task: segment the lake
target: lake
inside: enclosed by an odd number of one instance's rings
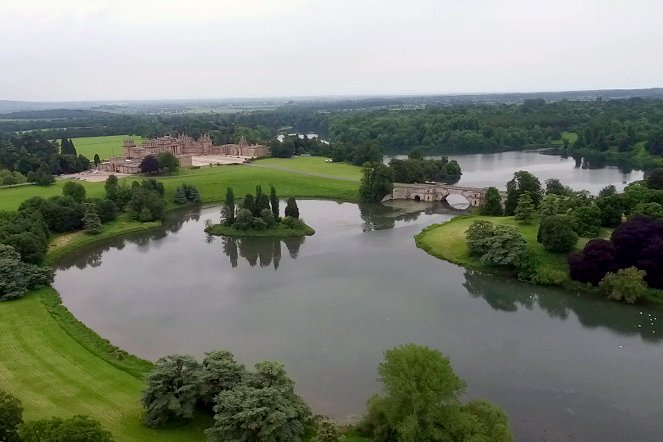
[[[54,285],[73,314],[105,338],[132,353],[151,360],[172,353],[188,353],[200,358],[208,351],[226,348],[249,367],[259,360],[271,359],[283,362],[301,394],[315,411],[349,423],[363,413],[366,401],[380,390],[376,369],[385,349],[411,342],[435,347],[450,357],[453,368],[468,384],[466,399],[487,398],[508,411],[516,440],[660,441],[663,430],[663,385],[660,381],[663,364],[663,328],[657,318],[663,314],[661,307],[628,306],[554,289],[535,287],[472,272],[435,258],[416,248],[412,237],[425,226],[455,216],[440,205],[397,200],[389,206],[300,200],[300,213],[317,232],[313,237],[286,240],[209,238],[203,231],[205,219],[219,220],[218,207],[180,213],[158,230],[111,240],[68,256],[58,263]]]

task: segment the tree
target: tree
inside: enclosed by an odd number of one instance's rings
[[[528,191],[532,200],[534,208],[538,208],[543,195],[543,191],[539,179],[527,171],[518,171],[514,173],[514,178],[507,183],[507,197],[505,203],[505,215],[514,215],[520,195]]]
[[[7,442],[20,442],[17,431],[20,425],[23,421],[22,415],[23,413],[23,409],[21,401],[11,394],[0,389],[0,441]]]
[[[18,182],[17,178],[11,175],[8,175],[3,178],[3,184],[10,187],[17,184]]]
[[[647,144],[647,149],[652,155],[656,155],[660,156],[663,155],[663,129],[657,129],[650,134]]]
[[[610,299],[621,301],[631,304],[635,303],[637,300],[643,296],[647,289],[647,285],[644,280],[646,272],[633,267],[628,267],[617,271],[616,273],[607,273],[599,284],[600,292],[605,295]]]
[[[596,199],[595,202],[600,211],[600,224],[604,227],[615,227],[621,223],[624,213],[624,211],[621,198],[617,195],[607,195]]]
[[[55,182],[55,179],[51,173],[51,171],[47,163],[42,162],[36,172],[34,176],[35,180],[35,184],[42,186],[47,186]]]
[[[618,268],[616,260],[616,252],[614,246],[610,241],[602,239],[591,239],[585,246],[582,251],[570,257],[569,261],[570,275],[571,279],[585,283],[597,285],[608,272],[616,272]]]
[[[413,148],[408,154],[408,159],[413,160],[423,160],[423,155],[420,149],[416,148]]]
[[[95,165],[95,167],[98,167],[101,162],[101,160],[98,154],[95,154],[93,158],[93,161]]]
[[[53,271],[49,268],[42,268],[35,265],[22,262],[21,257],[11,246],[0,244],[0,301],[5,301],[20,298],[30,290],[41,287],[47,286],[53,281]]]
[[[286,207],[284,213],[286,217],[289,217],[297,219],[299,218],[299,210],[296,201],[294,197],[290,197],[287,201]]]
[[[141,173],[150,174],[158,173],[160,168],[159,163],[156,157],[152,155],[146,155],[141,161],[139,165],[139,170],[140,168]]]
[[[97,213],[94,204],[89,203],[85,205],[85,213],[82,220],[84,229],[87,233],[92,234],[99,234],[102,230],[102,223],[101,219]]]
[[[520,195],[518,199],[518,203],[515,212],[515,219],[523,223],[531,223],[534,213],[534,207],[532,199],[529,192],[525,192]]]
[[[658,168],[649,172],[646,177],[646,184],[650,189],[663,190],[663,168]]]
[[[631,213],[631,217],[636,216],[645,216],[656,219],[663,219],[663,207],[661,204],[654,202],[647,203],[639,203],[632,209]]]
[[[488,265],[517,266],[520,261],[528,254],[528,249],[527,242],[518,229],[512,226],[504,225],[497,225],[494,229],[492,235],[485,239],[486,252],[480,258],[481,263]]]
[[[539,209],[541,219],[552,215],[562,214],[564,212],[563,201],[559,195],[555,194],[546,194],[542,199]]]
[[[575,230],[578,235],[587,238],[592,238],[598,236],[600,232],[601,222],[601,210],[595,203],[591,203],[575,208],[572,213]]]
[[[207,354],[202,363],[201,384],[201,400],[205,406],[211,410],[214,404],[215,399],[222,391],[231,390],[243,382],[247,374],[244,366],[237,363],[231,353],[226,351],[216,351]]]
[[[245,197],[242,202],[242,208],[248,210],[249,210],[252,215],[255,211],[255,202],[254,198],[252,194],[248,193]]]
[[[146,388],[142,396],[142,403],[145,410],[143,421],[148,427],[159,427],[171,421],[190,420],[193,416],[193,412],[200,393],[201,385],[201,367],[191,356],[183,355],[170,355],[157,360],[153,371],[148,375]]]
[[[387,166],[382,163],[366,163],[362,169],[362,177],[359,192],[361,202],[380,202],[384,197],[392,192],[393,188],[393,171]]]
[[[252,212],[248,209],[242,208],[237,212],[234,223],[232,225],[238,229],[243,230],[247,230],[252,228],[254,218]]]
[[[270,201],[269,196],[263,193],[260,184],[256,188],[255,205],[253,211],[254,217],[259,217],[261,212],[266,209],[270,209]]]
[[[69,196],[75,201],[79,203],[84,203],[86,199],[86,191],[85,187],[81,184],[73,181],[67,181],[63,186],[62,192],[63,196]]]
[[[185,204],[187,200],[186,196],[186,192],[183,186],[178,186],[175,193],[174,200],[177,204]]]
[[[180,166],[180,162],[178,158],[174,154],[170,152],[160,152],[157,156],[158,170],[163,173],[174,174],[178,172]]]
[[[210,442],[233,440],[233,441],[260,442],[296,442],[301,440],[310,422],[310,408],[294,393],[294,383],[287,375],[281,364],[266,361],[256,364],[256,373],[247,377],[247,381],[230,389],[221,391],[216,400],[214,423],[212,427],[205,432]]]
[[[115,175],[111,174],[105,181],[105,185],[106,197],[111,200],[115,201],[118,191],[119,184],[118,179]]]
[[[476,220],[471,224],[466,233],[466,238],[468,249],[470,256],[476,256],[480,257],[488,251],[487,246],[487,239],[493,235],[494,229],[494,224],[483,220]]]
[[[545,181],[546,188],[545,193],[547,195],[552,195],[550,194],[561,196],[569,195],[570,189],[562,184],[560,180],[556,178],[550,178]]]
[[[110,432],[104,429],[99,422],[86,416],[77,415],[69,419],[64,419],[57,417],[45,420],[33,421],[29,421],[22,425],[19,432],[21,437],[22,442],[66,442],[113,442],[114,440]]]
[[[501,196],[497,188],[493,187],[489,187],[486,192],[484,205],[481,207],[480,212],[482,215],[493,216],[502,216],[504,212],[502,204]]]
[[[312,442],[340,442],[344,440],[342,431],[334,421],[327,419],[323,419],[318,422],[316,436],[312,440]]]
[[[578,239],[578,235],[574,230],[574,226],[572,218],[567,215],[554,215],[542,219],[539,229],[538,237],[546,250],[557,253],[566,253],[573,249]]]
[[[270,185],[270,200],[271,210],[275,219],[279,219],[279,200],[276,191],[275,187]]]
[[[232,225],[235,221],[235,199],[233,190],[230,186],[227,189],[225,200],[221,210],[221,220],[224,225],[228,226]]]

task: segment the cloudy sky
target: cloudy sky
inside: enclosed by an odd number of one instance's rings
[[[0,0],[0,99],[45,100],[204,98],[282,96],[457,93],[663,87],[663,0],[201,0]]]

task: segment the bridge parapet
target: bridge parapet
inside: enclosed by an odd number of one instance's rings
[[[479,207],[484,205],[487,188],[478,188],[463,186],[455,186],[437,182],[435,183],[394,183],[392,193],[384,198],[383,201],[397,199],[407,199],[419,201],[436,201],[443,202],[450,194],[461,195],[466,199],[472,207]]]

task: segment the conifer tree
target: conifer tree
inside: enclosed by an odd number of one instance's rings
[[[184,185],[180,185],[182,186],[178,186],[176,190],[174,199],[177,204],[185,204],[187,201],[186,191],[185,190]]]
[[[221,210],[222,222],[226,225],[232,225],[235,221],[235,201],[233,189],[228,186],[224,204]]]
[[[279,219],[279,200],[275,189],[274,186],[270,186],[270,199],[271,209],[275,219]]]
[[[287,204],[285,210],[285,217],[299,218],[299,210],[296,201],[294,197],[290,197],[287,202]]]
[[[529,192],[525,192],[519,196],[517,206],[515,212],[515,219],[524,223],[531,223],[534,213],[534,204]]]
[[[82,220],[84,229],[87,233],[92,234],[97,234],[101,232],[102,228],[102,223],[100,218],[96,211],[94,204],[87,203],[85,206],[85,212]]]

